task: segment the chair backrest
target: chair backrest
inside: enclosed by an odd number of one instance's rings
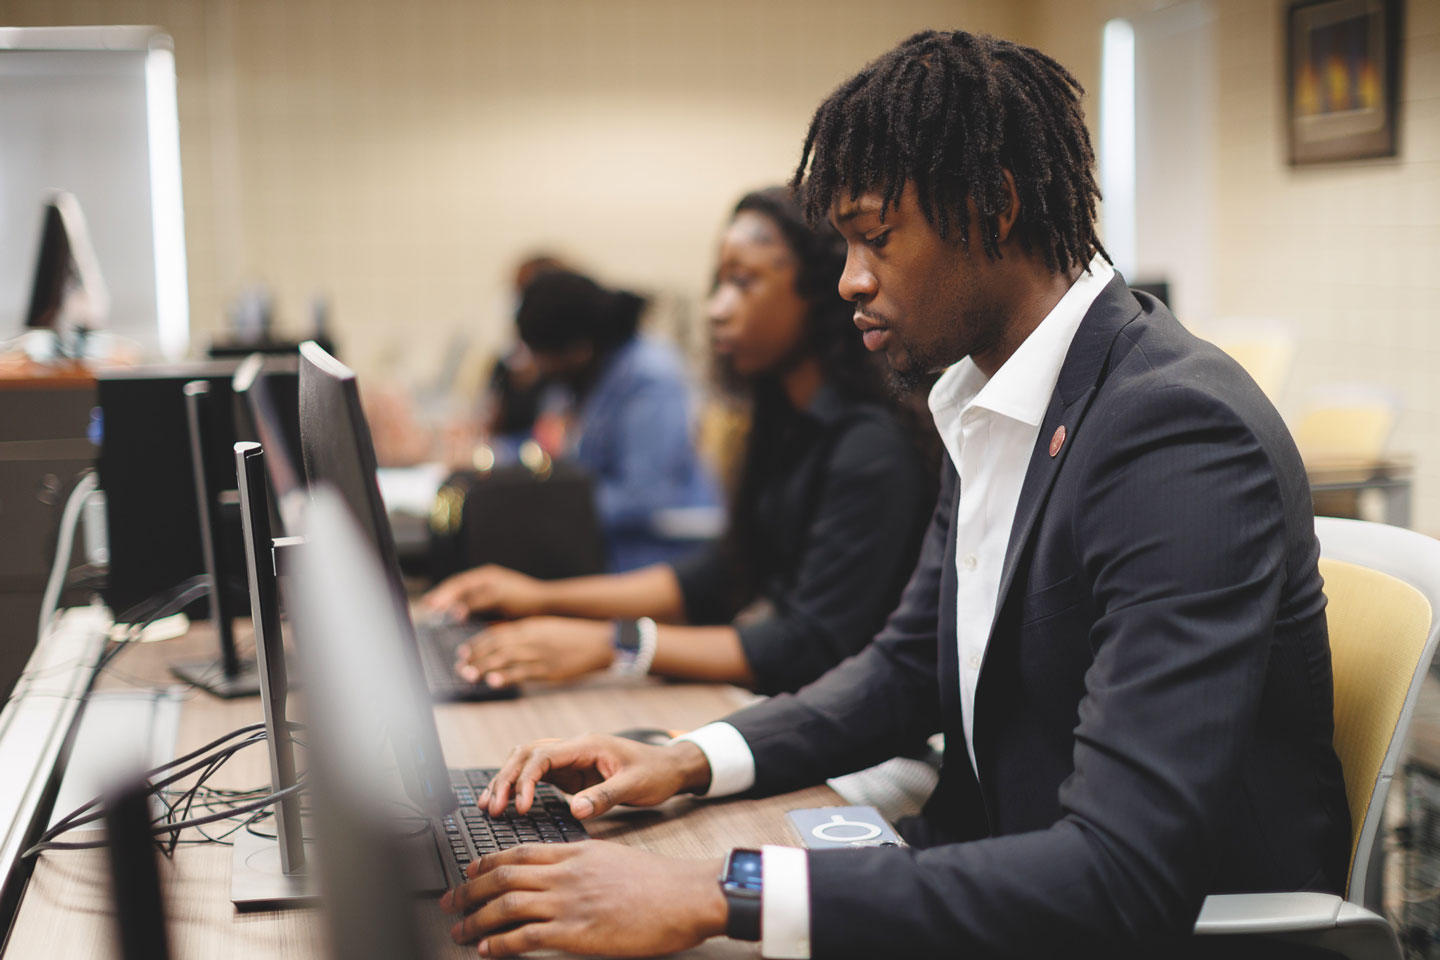
[[[1387,388],[1362,384],[1342,384],[1314,388],[1294,429],[1295,441],[1307,464],[1374,462],[1382,457],[1398,418],[1399,397]]]
[[[1400,528],[1362,521],[1316,518],[1316,530],[1323,550],[1320,566],[1329,603],[1327,610],[1334,679],[1335,749],[1342,763],[1352,821],[1352,851],[1346,899],[1363,904],[1384,807],[1425,673],[1433,657],[1440,626],[1431,611],[1440,610],[1440,541]]]
[[[1292,327],[1275,323],[1247,321],[1227,321],[1199,332],[1218,346],[1240,364],[1273,403],[1280,406],[1293,367],[1299,344],[1298,331]]]

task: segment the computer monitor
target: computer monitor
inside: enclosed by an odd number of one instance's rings
[[[284,527],[278,514],[278,505],[282,497],[302,487],[303,481],[298,472],[301,459],[298,412],[298,354],[292,352],[289,356],[276,357],[258,353],[249,354],[237,367],[232,383],[237,441],[258,441],[267,450],[264,458],[273,528],[283,533]]]
[[[103,598],[117,616],[201,573],[219,582],[222,612],[242,617],[249,613],[232,448],[237,439],[256,440],[237,429],[232,391],[235,363],[193,363],[105,370],[98,377],[101,435],[98,469],[105,498],[111,564]],[[222,632],[220,658],[175,664],[181,678],[223,696],[254,695],[258,690],[252,670],[235,657]],[[298,400],[282,406],[285,393],[298,398],[298,380],[293,363],[265,375],[263,381],[276,397],[282,435],[295,438],[291,450],[298,449]],[[214,604],[203,598],[184,610],[194,618],[211,617]],[[211,523],[203,525],[199,479],[203,481]],[[213,563],[207,564],[202,530],[210,530]],[[188,405],[197,406],[193,448]],[[199,470],[192,460],[192,448],[200,453]],[[192,398],[185,395],[187,384],[203,385],[192,389]]]
[[[398,642],[410,623],[406,611],[394,603],[391,572],[383,567],[366,532],[362,532],[348,504],[333,488],[315,489],[303,509],[303,543],[285,577],[286,598],[292,612],[298,658],[306,677],[307,737],[318,876],[335,956],[367,958],[437,956],[438,925],[420,922],[412,895],[422,884],[416,881],[438,862],[435,850],[418,843],[413,819],[396,818],[399,801],[391,768],[378,748],[388,739],[410,802],[435,831],[437,819],[457,806],[412,644]]]
[[[50,195],[43,207],[41,235],[26,318],[27,328],[54,330],[62,354],[78,355],[84,350],[80,339],[85,332],[105,327],[109,309],[109,295],[98,265],[78,201],[69,193],[57,191]]]
[[[397,603],[406,606],[405,590],[394,537],[378,484],[375,455],[369,428],[362,408],[355,374],[312,342],[301,346],[300,389],[300,415],[303,457],[307,479],[311,485],[328,484],[338,490],[375,547],[390,578]],[[421,662],[434,699],[474,701],[512,698],[520,693],[518,687],[497,688],[463,681],[453,671],[457,646],[471,639],[476,631],[474,624],[425,622],[415,625],[406,619],[406,635],[413,644],[419,641]]]
[[[376,479],[377,460],[362,405],[355,373],[310,340],[300,346],[299,396],[300,430],[305,475],[311,486],[330,484],[340,495],[374,545],[386,570],[393,571],[392,579],[397,586],[403,585],[394,537]],[[397,599],[404,602],[403,592]]]
[[[98,469],[106,497],[107,531],[112,560],[103,599],[117,615],[188,578],[205,572],[184,389],[186,384],[200,379],[209,383],[211,400],[198,427],[204,441],[203,462],[205,479],[211,491],[235,490],[233,448],[236,438],[231,408],[230,381],[236,366],[232,363],[192,363],[106,370],[97,375],[101,433]],[[218,565],[238,616],[248,611],[237,516],[217,545]],[[191,617],[209,617],[210,601],[200,600],[185,609]]]

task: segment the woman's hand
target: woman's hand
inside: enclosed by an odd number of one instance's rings
[[[455,670],[465,680],[498,688],[530,681],[564,681],[609,667],[614,659],[613,626],[610,622],[551,617],[530,617],[512,622],[495,624],[457,648]]]
[[[544,612],[544,582],[524,574],[496,565],[490,564],[459,573],[443,581],[422,598],[421,605],[433,612],[447,614],[461,621],[472,613],[494,613],[507,618],[516,618],[533,616]]]

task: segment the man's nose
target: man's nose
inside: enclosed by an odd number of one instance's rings
[[[838,286],[839,293],[843,299],[852,302],[864,302],[874,297],[878,286],[874,275],[863,263],[852,247],[847,252],[847,259]]]

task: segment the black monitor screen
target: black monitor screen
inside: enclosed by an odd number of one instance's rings
[[[31,297],[26,316],[26,325],[35,328],[53,328],[63,303],[71,272],[71,248],[58,207],[48,203],[44,208],[44,216],[41,239],[34,273]]]
[[[301,437],[306,476],[311,488],[334,488],[375,550],[392,595],[397,630],[384,632],[398,641],[390,655],[408,676],[398,679],[409,690],[424,691],[425,685],[392,534],[376,478],[376,462],[371,435],[362,407],[355,374],[313,342],[302,343],[299,380]],[[431,810],[444,811],[455,805],[428,702],[406,721],[412,733],[392,742],[405,783],[414,801]]]
[[[209,362],[108,370],[97,377],[102,436],[98,463],[101,486],[105,492],[110,564],[104,600],[117,615],[205,571],[183,386],[194,379],[210,383],[210,400],[201,426],[205,475],[213,498],[236,488],[233,446],[236,441],[258,439],[239,435],[234,415],[231,382],[236,366],[233,362]],[[248,615],[249,605],[238,512],[232,495],[219,511],[222,521],[216,558],[232,609],[237,616]],[[201,599],[185,610],[193,617],[209,616],[209,602]],[[280,414],[292,422],[287,431],[298,435],[298,403]],[[294,390],[295,372],[287,374]]]
[[[310,485],[329,484],[338,491],[378,551],[388,572],[393,572],[396,583],[400,583],[398,556],[386,511],[378,487],[376,457],[355,374],[314,342],[305,342],[300,349],[299,399],[301,444],[305,474]]]

